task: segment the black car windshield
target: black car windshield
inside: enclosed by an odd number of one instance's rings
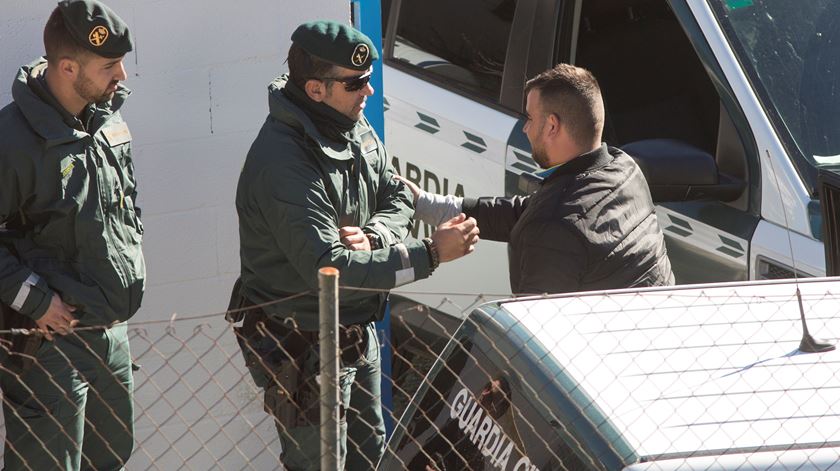
[[[811,190],[815,189],[815,175],[819,167],[840,165],[840,1],[829,0],[710,0],[717,17],[767,111],[781,135],[800,172]]]

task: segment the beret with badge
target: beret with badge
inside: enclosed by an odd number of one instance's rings
[[[354,70],[363,71],[368,69],[373,61],[379,58],[378,53],[371,40],[363,33],[345,24],[334,21],[323,20],[304,23],[297,28],[291,36],[291,40],[310,54],[332,64]]]
[[[64,0],[58,3],[58,7],[62,15],[69,32],[83,48],[93,53],[106,58],[118,58],[133,50],[132,39],[127,24],[107,6],[97,0]]]

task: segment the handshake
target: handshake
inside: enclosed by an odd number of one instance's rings
[[[433,241],[437,249],[440,263],[451,261],[473,252],[474,246],[479,240],[479,230],[474,218],[468,218],[462,213],[437,226],[436,230],[430,237]],[[352,250],[371,251],[370,241],[361,228],[353,226],[344,226],[339,229],[340,240],[344,246]]]
[[[451,261],[473,252],[474,246],[479,240],[479,229],[474,218],[467,218],[465,214],[461,213],[437,225],[434,233],[430,236],[437,250],[440,263]],[[371,251],[372,247],[369,239],[359,226],[344,226],[339,229],[340,240],[343,245],[351,250]],[[412,183],[399,177],[395,177],[404,183],[413,191],[416,202],[420,190]]]

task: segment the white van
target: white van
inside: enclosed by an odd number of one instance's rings
[[[429,191],[471,196],[511,195],[525,191],[521,176],[536,170],[523,129],[524,81],[561,61],[589,68],[600,82],[606,106],[605,142],[623,148],[639,160],[660,202],[657,211],[678,283],[787,278],[825,275],[817,185],[818,170],[840,168],[840,2],[824,0],[383,0],[386,143],[399,172]],[[457,284],[443,272],[419,286],[432,291],[508,292],[506,259],[503,245],[484,241],[457,269]],[[417,225],[415,233],[422,237],[430,228]],[[480,291],[469,282],[482,279]]]
[[[604,140],[636,157],[649,179],[677,281],[682,284],[836,275],[840,264],[836,240],[823,242],[823,221],[840,219],[840,196],[820,203],[819,176],[840,170],[840,3],[822,0],[383,0],[385,108],[385,140],[398,171],[428,191],[471,196],[510,195],[527,192],[528,175],[536,170],[523,129],[524,81],[561,61],[589,68],[601,83],[607,114]],[[437,311],[418,316],[410,301],[395,297],[395,341],[402,356],[393,369],[398,385],[421,381],[419,394],[396,410],[406,410],[380,469],[462,469],[478,460],[485,469],[838,469],[838,403],[828,396],[839,378],[832,366],[838,353],[783,356],[796,350],[795,306],[789,300],[795,285],[772,282],[768,284],[720,286],[715,293],[730,298],[788,295],[783,309],[756,302],[756,319],[720,332],[743,337],[744,350],[734,356],[710,337],[713,327],[694,332],[710,341],[693,349],[672,349],[676,360],[696,351],[688,363],[669,365],[682,394],[660,380],[641,386],[606,343],[628,334],[610,323],[588,336],[555,311],[573,305],[598,306],[591,312],[608,314],[616,295],[563,296],[543,301],[504,302],[474,311],[463,323]],[[516,364],[522,420],[518,429],[526,452],[500,464],[501,449],[476,448],[455,410],[480,396],[495,365],[472,354],[455,360],[466,339],[483,338],[487,352],[504,363],[541,341],[547,353]],[[482,240],[475,254],[442,268],[436,276],[412,286],[410,297],[423,301],[417,292],[508,293],[505,245]],[[650,339],[649,347],[673,348],[672,341],[701,341],[678,331],[677,323],[703,316],[729,326],[739,318],[729,307],[712,312],[697,301],[681,313],[643,312],[643,319],[672,323]],[[634,373],[664,379],[669,359],[632,365]],[[832,313],[824,312],[813,331],[836,340],[840,334]],[[666,412],[669,397],[681,397],[686,410],[700,409],[689,422]],[[680,289],[627,293],[640,303],[647,296],[673,298]],[[557,418],[575,410],[589,429],[580,431]],[[785,399],[799,387],[814,400],[799,408]],[[750,399],[724,417],[705,402],[731,403]],[[628,411],[650,406],[653,418],[639,425]],[[535,384],[521,375],[545,373],[542,361],[557,367]],[[795,416],[817,403],[818,419]],[[495,336],[490,343],[475,325],[484,322]],[[570,343],[551,341],[564,329],[571,332]],[[834,290],[837,280],[803,285]],[[779,379],[777,393],[757,373]],[[617,319],[634,316],[629,309],[611,311]],[[498,330],[501,321],[529,327]],[[422,237],[431,229],[418,224],[414,234]],[[785,428],[785,416],[796,422],[795,432]],[[790,373],[806,383],[785,384]],[[457,331],[455,340],[444,349],[447,335]],[[788,333],[763,327],[787,325]],[[442,350],[427,378],[422,375]],[[703,382],[689,370],[704,370]],[[801,426],[821,422],[813,431]]]

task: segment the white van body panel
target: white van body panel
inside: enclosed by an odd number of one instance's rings
[[[712,226],[696,220],[691,219],[671,209],[661,206],[656,206],[656,214],[658,222],[664,234],[673,238],[679,238],[682,243],[689,245],[706,254],[707,258],[714,258],[715,263],[731,267],[737,267],[745,265],[748,259],[750,242]]]
[[[467,131],[473,130],[489,134],[491,138],[495,140],[494,144],[501,143],[503,148],[506,143],[507,139],[517,120],[516,118],[420,79],[388,65],[384,65],[383,72],[386,90],[384,95],[389,101],[393,98],[400,98],[410,103],[414,106],[420,106],[428,111],[434,110],[434,113],[466,126]],[[497,154],[499,149],[488,146],[489,151],[487,155],[481,154],[485,161],[504,165],[504,154]],[[464,136],[458,136],[459,144],[463,141]]]
[[[507,138],[516,123],[516,119],[386,65],[383,69],[386,92],[386,111],[385,142],[397,171],[406,178],[420,181],[420,186],[428,191],[454,195],[461,188],[465,196],[474,197],[504,194],[504,173]],[[456,293],[479,293],[496,297],[510,294],[506,243],[481,240],[474,254],[440,266],[432,277],[403,287],[394,291],[454,315],[461,315],[467,307],[478,299],[474,296],[460,296]],[[430,236],[432,229],[421,223],[415,222],[419,226],[415,236],[419,238]],[[422,293],[453,293],[447,302],[440,306],[440,295],[430,296]],[[464,146],[473,145],[478,152]],[[417,175],[417,168],[423,174]]]
[[[825,276],[825,251],[822,243],[812,238],[784,228],[763,220],[758,224],[753,237],[750,254],[750,271],[752,279],[757,278],[756,273],[759,262],[762,258],[776,261],[792,271],[795,267],[800,276]],[[795,258],[790,257],[792,248]]]

